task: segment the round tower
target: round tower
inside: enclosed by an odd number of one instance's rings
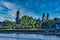
[[[18,10],[16,14],[16,24],[19,24],[19,19],[20,11]]]

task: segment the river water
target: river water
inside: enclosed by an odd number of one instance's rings
[[[0,32],[0,40],[60,40],[60,37],[51,35],[47,35],[35,34],[1,34]]]

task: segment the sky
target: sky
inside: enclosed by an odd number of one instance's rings
[[[41,19],[44,12],[45,14],[49,13],[51,19],[55,18],[56,17],[60,18],[60,0],[0,0],[0,21],[8,20],[13,21],[15,21],[16,13],[18,9],[20,12],[20,18],[25,15],[30,16],[34,17],[32,18],[38,18],[36,19],[40,18]]]

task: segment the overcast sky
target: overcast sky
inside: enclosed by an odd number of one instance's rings
[[[20,17],[25,16],[23,15],[32,16],[34,18],[40,18],[41,19],[43,13],[47,14],[48,12],[50,14],[50,18],[53,19],[55,17],[56,17],[60,18],[60,0],[0,0],[0,21],[8,20],[15,21],[16,13],[17,10],[20,10]]]

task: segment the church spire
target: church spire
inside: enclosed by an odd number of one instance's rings
[[[47,17],[49,17],[49,13],[47,13]]]
[[[45,15],[45,13],[43,13],[43,18]]]
[[[50,16],[49,18],[49,13],[47,13],[47,20],[49,20]]]
[[[43,23],[46,19],[45,13],[43,13],[42,19]]]

